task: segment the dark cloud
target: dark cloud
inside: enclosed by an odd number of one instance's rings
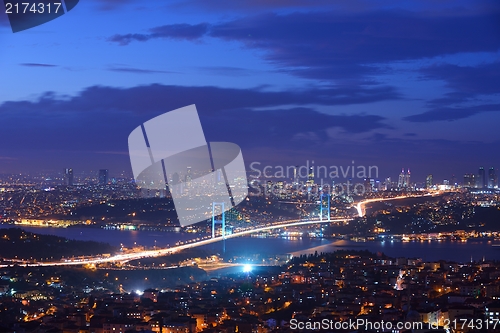
[[[207,33],[209,26],[207,23],[196,24],[198,25],[182,24],[174,24],[161,26],[149,29],[149,34],[127,34],[121,35],[117,34],[109,38],[109,41],[118,43],[120,45],[127,45],[133,41],[139,41],[143,42],[152,39],[165,38],[172,39],[193,41],[202,37]]]
[[[424,74],[426,79],[442,80],[446,82],[447,86],[454,91],[448,95],[449,99],[441,99],[433,102],[448,103],[461,98],[467,99],[477,95],[488,94],[496,94],[500,93],[500,61],[491,63],[481,64],[477,66],[461,66],[449,64],[442,64],[420,69],[420,71]]]
[[[398,10],[382,11],[352,14],[340,14],[336,12],[299,12],[287,14],[265,14],[246,17],[209,26],[206,22],[198,25],[167,25],[151,29],[150,34],[115,35],[109,40],[125,45],[134,40],[145,41],[154,38],[198,39],[205,35],[229,41],[239,41],[248,48],[266,50],[265,58],[281,69],[303,77],[325,80],[346,79],[353,80],[362,79],[370,81],[373,76],[382,73],[386,70],[381,64],[404,60],[411,60],[463,52],[496,52],[500,47],[500,11],[497,7],[496,11],[473,15],[427,15]]]
[[[445,82],[447,87],[452,91],[445,93],[442,97],[426,101],[430,109],[420,114],[408,116],[402,119],[413,122],[452,121],[467,118],[480,113],[500,111],[500,104],[491,103],[491,101],[485,101],[485,96],[493,96],[500,93],[500,62],[478,64],[477,66],[460,66],[452,64],[441,64],[420,69],[424,76],[424,80],[440,80]]]
[[[80,111],[91,109],[112,108],[124,111],[137,112],[143,114],[150,114],[156,112],[162,112],[166,109],[172,109],[195,103],[203,108],[204,112],[212,114],[222,110],[235,110],[245,108],[274,107],[285,105],[303,105],[316,104],[333,106],[338,105],[359,104],[385,100],[399,99],[399,95],[392,87],[359,88],[348,87],[315,89],[308,89],[272,92],[259,89],[243,89],[221,88],[210,86],[197,87],[171,86],[154,84],[146,86],[141,86],[125,89],[97,86],[86,89],[80,95],[73,97],[70,109]],[[61,103],[56,103],[56,98],[50,96],[41,98],[42,103],[55,103],[53,107],[64,110],[65,105]]]
[[[460,119],[467,118],[480,113],[489,112],[500,112],[500,104],[488,104],[486,105],[479,105],[466,107],[444,108],[439,108],[430,110],[422,113],[405,117],[402,119],[412,122],[422,122],[445,121],[452,121]]]
[[[51,64],[35,63],[22,63],[21,66],[32,67],[49,67],[47,68],[54,67],[59,67],[56,65]]]
[[[254,111],[250,109],[244,109],[233,112],[226,111],[217,113],[217,116],[201,116],[208,129],[207,134],[215,141],[223,141],[229,138],[247,148],[264,147],[276,148],[275,147],[285,148],[291,145],[303,149],[311,146],[310,140],[303,140],[299,138],[314,132],[317,143],[327,141],[327,129],[337,127],[349,133],[361,133],[382,128],[389,128],[384,122],[384,118],[376,115],[333,115],[320,113],[310,108],[282,108],[263,111]]]
[[[389,88],[385,89],[323,89],[295,91],[270,92],[257,89],[231,89],[227,88],[168,86],[155,84],[130,88],[119,88],[96,86],[88,88],[75,96],[59,96],[48,92],[35,101],[16,101],[6,102],[0,105],[0,112],[4,129],[0,134],[0,139],[10,141],[9,149],[46,149],[52,147],[63,149],[102,151],[126,151],[126,138],[135,127],[147,120],[170,110],[195,103],[203,121],[207,123],[207,134],[221,141],[231,141],[231,136],[239,136],[244,143],[269,145],[272,138],[291,139],[298,133],[313,131],[321,132],[330,127],[338,127],[348,132],[355,133],[369,131],[376,128],[386,128],[382,117],[370,115],[328,115],[317,112],[309,107],[293,108],[283,108],[282,105],[311,105],[318,104],[332,107],[339,105],[397,98],[397,94]],[[41,133],[35,141],[33,135],[25,135],[21,133]],[[272,109],[267,111],[254,111],[258,108],[267,108]]]
[[[179,72],[170,71],[156,70],[145,69],[129,67],[112,66],[107,70],[117,72],[133,73],[140,74],[178,74]]]
[[[210,31],[211,36],[229,40],[237,40],[252,48],[266,49],[268,53],[267,58],[271,61],[287,67],[306,67],[305,76],[313,76],[319,73],[310,73],[311,69],[321,69],[332,70],[331,77],[335,77],[335,71],[347,65],[347,76],[354,66],[359,66],[403,60],[416,59],[461,52],[497,51],[500,46],[500,36],[499,32],[500,24],[498,12],[479,16],[439,17],[429,17],[402,11],[386,11],[355,15],[337,15],[333,13],[296,13],[285,15],[270,14],[241,19],[216,25]],[[373,67],[356,68],[354,73],[366,71],[372,73]]]

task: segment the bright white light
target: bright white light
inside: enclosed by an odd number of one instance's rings
[[[248,264],[247,264],[243,266],[243,272],[247,273],[251,272],[252,268],[252,266]]]
[[[142,294],[143,296],[143,292],[139,290],[134,291],[136,292],[136,294],[141,296]]]

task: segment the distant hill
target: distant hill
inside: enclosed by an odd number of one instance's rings
[[[50,259],[59,259],[63,257],[67,257],[87,255],[92,255],[115,252],[117,248],[105,243],[90,241],[85,241],[71,240],[58,236],[37,234],[25,231],[18,228],[0,229],[0,258],[34,259],[42,261]]]

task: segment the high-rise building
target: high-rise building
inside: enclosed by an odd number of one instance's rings
[[[426,187],[427,189],[432,188],[433,184],[433,176],[432,174],[428,174],[426,178]]]
[[[314,183],[314,168],[311,166],[309,169],[308,179],[308,183],[311,185],[315,184]]]
[[[365,192],[370,193],[373,191],[372,180],[371,178],[365,178],[364,181],[364,185],[363,183],[365,190]]]
[[[463,186],[466,187],[475,187],[476,185],[476,178],[474,174],[464,174]]]
[[[298,166],[295,166],[293,169],[293,183],[294,185],[298,185],[299,181],[298,176]]]
[[[398,182],[398,188],[401,189],[405,187],[404,185],[405,183],[405,178],[404,167],[399,175]]]
[[[407,169],[407,171],[405,174],[404,167],[399,175],[398,182],[398,189],[402,190],[402,189],[406,190],[410,188],[411,186],[411,176],[410,169]]]
[[[406,188],[410,188],[411,184],[410,179],[410,168],[409,170],[408,168],[407,173],[405,176],[405,183],[404,187]]]
[[[451,179],[450,180],[450,184],[452,187],[456,187],[458,184],[457,185],[457,180],[455,176],[456,175],[452,175]]]
[[[98,179],[99,185],[104,185],[108,183],[108,179],[109,175],[108,169],[100,169],[99,172]]]
[[[72,186],[74,183],[73,169],[71,168],[66,168],[64,171],[64,181],[65,185],[70,186]]]
[[[485,188],[486,186],[486,179],[485,170],[483,166],[482,165],[479,169],[478,176],[476,180],[476,187],[479,188]]]
[[[490,167],[489,171],[488,172],[488,184],[487,182],[488,188],[494,188],[498,186],[498,181],[496,173],[494,167]]]
[[[385,180],[385,190],[391,190],[392,188],[392,182],[390,177],[387,177]]]

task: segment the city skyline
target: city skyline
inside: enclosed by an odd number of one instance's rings
[[[371,169],[367,174],[365,169],[362,173],[353,172],[356,176],[351,176],[350,169],[344,170],[334,165],[336,171],[329,171],[326,166],[280,166],[276,169],[270,166],[265,166],[270,169],[262,171],[252,167],[246,172],[249,179],[249,186],[254,180],[283,182],[290,185],[315,185],[335,183],[340,184],[346,181],[355,181],[359,183],[372,182],[371,187],[380,190],[426,189],[441,185],[470,188],[485,189],[495,189],[500,187],[498,174],[499,169],[491,166],[485,174],[486,178],[482,182],[481,171],[485,167],[479,167],[479,173],[466,173],[462,175],[452,174],[449,178],[437,179],[433,173],[429,173],[423,178],[411,178],[410,169],[403,168],[398,176],[390,176],[379,175],[377,169],[376,176],[371,176]],[[56,184],[58,180],[61,185],[82,185],[95,182],[100,185],[106,185],[121,180],[134,181],[133,176],[122,171],[114,171],[110,174],[109,169],[87,170],[76,170],[76,175],[72,168],[64,168],[61,172],[53,171],[26,173],[0,174],[1,177],[7,177],[13,179],[17,176],[21,177],[36,178],[43,177],[47,181]],[[187,167],[186,172],[180,174],[174,173],[169,181],[176,183],[180,180],[172,180],[182,176],[186,182],[190,178],[191,167]],[[307,170],[306,175],[300,172],[300,168]],[[81,183],[75,182],[75,175],[77,180]],[[365,173],[367,176],[358,176]]]

